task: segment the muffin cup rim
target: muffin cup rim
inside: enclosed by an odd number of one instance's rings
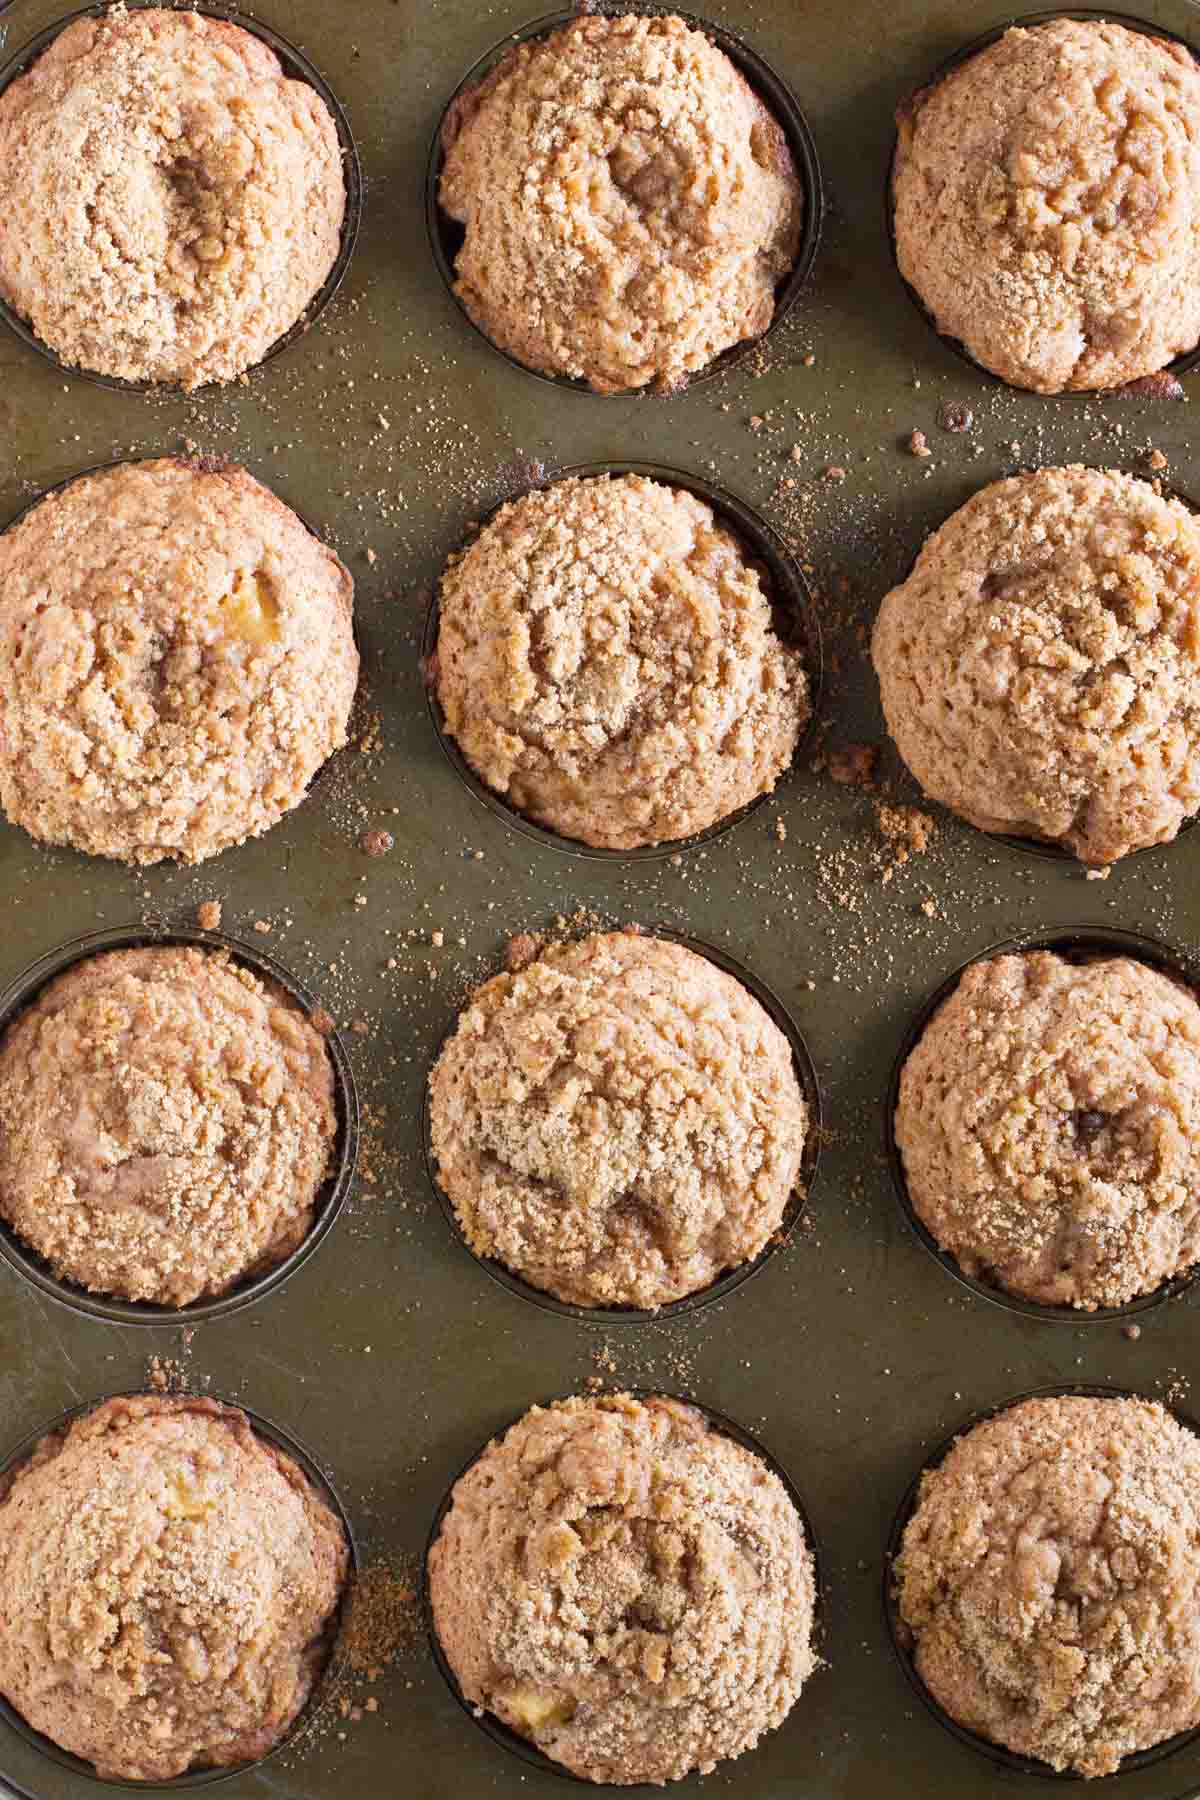
[[[285,1259],[223,1294],[176,1308],[96,1294],[52,1273],[46,1261],[5,1221],[0,1221],[0,1257],[18,1277],[46,1298],[76,1313],[104,1322],[140,1328],[182,1327],[227,1318],[276,1293],[324,1244],[344,1209],[355,1181],[360,1135],[360,1108],[352,1065],[337,1026],[323,1035],[332,1068],[337,1125],[333,1165],[316,1197],[313,1223],[300,1243]],[[233,962],[278,985],[309,1015],[321,1004],[301,980],[274,957],[230,933],[180,925],[132,924],[86,932],[41,954],[0,989],[0,1036],[6,1032],[54,979],[93,957],[120,949],[165,948],[176,944],[227,953]]]
[[[758,1457],[781,1482],[801,1524],[813,1571],[813,1614],[810,1642],[815,1658],[814,1668],[792,1707],[798,1705],[809,1685],[827,1663],[826,1652],[831,1632],[831,1602],[822,1548],[804,1498],[786,1466],[748,1427],[689,1393],[659,1385],[622,1384],[588,1395],[574,1389],[530,1402],[496,1431],[463,1463],[446,1487],[435,1510],[423,1549],[421,1564],[421,1606],[430,1655],[452,1696],[473,1724],[493,1742],[531,1767],[584,1786],[606,1789],[620,1787],[620,1792],[662,1793],[662,1785],[598,1783],[565,1768],[486,1709],[478,1710],[466,1699],[445,1655],[435,1624],[429,1578],[429,1557],[453,1504],[455,1489],[472,1467],[536,1407],[545,1410],[571,1398],[598,1400],[622,1394],[642,1401],[657,1398],[675,1401],[700,1413],[716,1431]]]
[[[808,686],[809,716],[802,727],[790,761],[773,786],[692,836],[626,849],[591,845],[562,835],[528,817],[478,776],[448,731],[434,682],[427,677],[423,681],[427,711],[442,752],[470,794],[496,819],[527,838],[557,852],[589,861],[617,864],[652,861],[708,846],[776,797],[793,774],[819,726],[825,683],[823,636],[814,591],[799,562],[776,527],[758,509],[727,488],[688,471],[655,462],[617,459],[565,465],[546,471],[540,479],[494,503],[451,555],[470,547],[504,507],[565,480],[636,475],[692,494],[709,505],[719,521],[727,525],[750,560],[765,562],[773,584],[772,609],[784,613],[801,642],[789,645],[799,650]],[[449,559],[441,564],[426,614],[420,648],[421,667],[426,670],[438,647],[441,589]]]
[[[942,1248],[917,1212],[910,1195],[903,1160],[896,1137],[895,1121],[903,1072],[912,1053],[941,1008],[957,990],[966,972],[974,965],[1004,956],[1043,951],[1063,956],[1072,951],[1136,960],[1185,984],[1200,1005],[1200,974],[1182,947],[1121,927],[1083,924],[1040,928],[990,944],[959,964],[909,1013],[884,1094],[883,1148],[895,1196],[911,1233],[936,1263],[973,1296],[1010,1313],[1042,1323],[1083,1329],[1136,1319],[1186,1295],[1200,1279],[1200,1257],[1188,1270],[1164,1280],[1155,1289],[1120,1306],[1088,1310],[1040,1303],[1010,1292],[967,1273],[952,1252]]]
[[[188,12],[232,24],[248,32],[276,54],[287,77],[303,81],[316,92],[331,113],[338,141],[346,202],[336,258],[320,287],[312,296],[298,317],[243,374],[250,377],[300,340],[334,300],[350,267],[361,226],[364,207],[364,185],[361,160],[347,111],[335,91],[304,51],[275,29],[224,0],[120,0],[129,11],[158,10]],[[175,383],[150,380],[132,381],[65,361],[12,305],[0,297],[0,320],[20,341],[68,378],[79,378],[111,391],[146,396],[210,396],[237,383],[209,381],[190,391]],[[0,62],[0,94],[30,69],[64,29],[83,18],[103,16],[112,11],[117,0],[91,0],[49,24]]]
[[[535,370],[498,346],[472,318],[454,289],[456,252],[449,253],[444,239],[452,223],[442,209],[437,195],[445,156],[442,140],[443,125],[456,101],[490,72],[509,50],[587,17],[673,16],[704,35],[728,57],[785,133],[802,190],[804,207],[799,245],[792,269],[777,282],[774,312],[765,331],[728,347],[687,379],[686,392],[740,366],[790,315],[809,280],[819,251],[827,202],[815,136],[791,84],[743,35],[728,25],[656,0],[603,0],[590,11],[579,4],[547,13],[506,34],[478,57],[454,87],[438,115],[427,156],[424,181],[424,210],[430,253],[450,299],[468,325],[491,351],[519,372],[550,386],[598,400],[673,399],[677,393],[656,388],[653,382],[611,393],[596,392],[585,380]]]
[[[907,89],[896,107],[897,112],[911,105],[913,100],[1005,36],[1011,29],[1030,29],[1059,20],[1110,22],[1150,37],[1181,44],[1200,69],[1200,47],[1173,29],[1138,15],[1103,7],[1064,8],[1052,7],[1010,16],[966,41],[935,65],[921,82]],[[925,302],[900,271],[895,228],[894,182],[899,141],[898,130],[893,137],[886,168],[883,199],[884,221],[895,276],[917,314],[951,354],[986,381],[1041,402],[1084,402],[1121,395],[1129,384],[1106,388],[1065,389],[1055,393],[1042,393],[1009,381],[976,359],[961,340],[941,331]],[[1191,350],[1182,352],[1153,374],[1181,377],[1200,367],[1200,342]]]
[[[1049,1782],[1078,1782],[1090,1779],[1073,1770],[1058,1770],[1037,1758],[1025,1756],[975,1732],[952,1717],[933,1696],[917,1672],[912,1654],[903,1644],[893,1565],[900,1551],[905,1531],[918,1506],[923,1477],[939,1468],[956,1443],[982,1423],[1032,1399],[1062,1397],[1132,1399],[1160,1405],[1182,1427],[1200,1438],[1200,1422],[1185,1410],[1156,1396],[1116,1383],[1065,1382],[1038,1385],[987,1407],[975,1410],[929,1452],[906,1487],[893,1516],[882,1561],[881,1599],[888,1642],[907,1682],[933,1718],[951,1737],[1007,1772]],[[1200,1742],[1200,1725],[1127,1756],[1113,1776],[1140,1772]]]
[[[288,1428],[280,1425],[243,1401],[216,1393],[160,1393],[143,1385],[109,1391],[71,1405],[0,1456],[0,1476],[8,1475],[30,1456],[40,1441],[113,1400],[139,1398],[209,1400],[245,1416],[253,1432],[293,1460],[341,1525],[348,1551],[347,1573],[328,1629],[329,1647],[325,1662],[303,1707],[278,1739],[262,1756],[240,1764],[203,1768],[164,1780],[101,1776],[92,1764],[65,1749],[31,1725],[8,1699],[0,1694],[0,1720],[40,1755],[92,1782],[129,1791],[155,1792],[197,1789],[252,1772],[299,1739],[320,1710],[328,1680],[337,1670],[339,1633],[348,1600],[360,1570],[360,1554],[349,1512],[339,1490],[313,1451]]]
[[[468,1243],[451,1200],[442,1187],[437,1171],[431,1132],[430,1080],[444,1049],[456,1033],[466,1004],[458,1008],[425,1067],[421,1102],[421,1143],[426,1178],[455,1242],[477,1267],[517,1299],[579,1324],[604,1329],[615,1326],[675,1323],[732,1297],[789,1245],[809,1213],[820,1164],[824,1123],[824,1101],[815,1062],[789,1007],[769,984],[731,954],[697,937],[658,924],[645,927],[639,935],[674,943],[704,958],[740,984],[787,1040],[793,1068],[808,1116],[800,1167],[779,1226],[756,1257],[733,1266],[704,1287],[653,1310],[631,1306],[587,1307],[561,1300],[522,1277],[498,1259],[481,1257]]]

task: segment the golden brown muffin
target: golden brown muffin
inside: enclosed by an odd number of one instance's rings
[[[144,1395],[107,1401],[50,1436],[0,1486],[0,1692],[31,1726],[111,1780],[167,1781],[190,1770],[233,1765],[267,1755],[303,1708],[324,1666],[350,1555],[340,1522],[294,1461],[253,1430],[241,1410],[206,1399]]]
[[[337,130],[324,100],[307,83],[286,78],[276,55],[263,41],[236,25],[189,11],[117,8],[70,24],[0,97],[0,294],[65,362],[112,377],[194,387],[231,380],[261,360],[320,290],[338,254],[346,197]]]
[[[893,184],[898,265],[944,334],[959,339],[976,360],[1012,384],[1044,393],[1113,387],[1152,374],[1200,342],[1200,286],[1194,278],[1200,251],[1200,70],[1184,45],[1134,31],[1112,21],[1058,19],[1031,29],[1013,28],[901,108]]]
[[[0,1214],[57,1274],[97,1293],[175,1307],[226,1292],[247,1276],[266,1272],[294,1252],[312,1227],[316,1197],[328,1171],[337,1126],[332,1066],[325,1040],[287,992],[217,953],[179,945],[112,951],[76,963],[48,985],[0,1038]]]
[[[895,1565],[899,1618],[913,1635],[915,1669],[937,1703],[960,1725],[1023,1756],[1036,1757],[1058,1770],[1096,1778],[1116,1771],[1122,1759],[1200,1724],[1200,1443],[1155,1402],[1066,1396],[1021,1401],[961,1435],[939,1468],[926,1474]]]
[[[473,320],[497,346],[536,371],[584,380],[601,394],[646,386],[675,389],[727,348],[767,331],[774,315],[776,285],[796,261],[803,210],[802,190],[783,130],[723,51],[678,17],[587,16],[510,50],[488,76],[455,103],[442,130],[446,156],[438,194],[442,209],[465,228],[454,288]]]
[[[1053,841],[1089,864],[1105,865],[1138,848],[1171,840],[1200,803],[1200,524],[1187,507],[1131,475],[1072,466],[1046,469],[994,483],[973,496],[927,540],[908,579],[884,597],[874,631],[872,652],[888,726],[902,757],[928,793],[981,829]]]
[[[758,1457],[715,1429],[697,1409],[670,1398],[617,1395],[536,1406],[488,1448],[460,1479],[429,1557],[429,1593],[438,1638],[469,1705],[489,1711],[575,1775],[597,1783],[661,1785],[744,1753],[786,1717],[814,1667],[815,1572],[803,1525],[781,1480]]]
[[[797,1182],[809,1123],[787,1039],[748,990],[706,958],[678,944],[631,933],[612,933],[552,946],[525,969],[489,980],[475,993],[431,1074],[430,1134],[442,1186],[476,1255],[496,1258],[528,1282],[571,1304],[655,1308],[707,1287],[723,1273],[757,1257],[778,1229]]]
[[[352,628],[353,582],[340,561],[272,493],[236,465],[170,458],[114,467],[81,477],[37,505],[0,538],[0,801],[11,820],[42,840],[143,865],[168,857],[195,863],[267,830],[302,799],[316,771],[345,740],[359,669]]]
[[[974,963],[930,1021],[903,1068],[895,1126],[912,1206],[937,1241],[967,1271],[1034,1302],[1093,1308],[1122,1306],[1200,1261],[1200,1007],[1189,990],[1141,962],[1118,956],[1079,964],[1042,951]]]
[[[679,839],[709,828],[773,787],[789,763],[811,708],[801,656],[778,639],[758,568],[705,501],[685,490],[636,475],[562,479],[504,506],[445,572],[440,591],[440,623],[433,678],[448,730],[481,780],[542,826],[595,847],[628,849]]]

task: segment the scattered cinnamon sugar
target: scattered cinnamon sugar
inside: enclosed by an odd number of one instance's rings
[[[925,853],[928,849],[936,828],[934,821],[930,815],[911,805],[897,805],[880,800],[876,805],[876,823],[892,853],[893,861],[884,871],[883,879],[885,883],[891,880],[897,868],[906,865],[913,856]]]
[[[354,1676],[374,1682],[388,1663],[414,1643],[422,1631],[418,1578],[411,1558],[390,1558],[371,1563],[358,1574],[348,1601],[338,1640],[338,1656]]]

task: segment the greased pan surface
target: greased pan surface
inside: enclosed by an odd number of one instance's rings
[[[877,824],[876,800],[919,801],[885,748],[878,794],[829,779],[830,752],[884,737],[864,642],[882,594],[908,570],[924,535],[976,487],[1029,464],[1078,460],[1144,472],[1147,446],[1163,449],[1172,486],[1200,493],[1189,406],[1150,398],[1049,404],[984,379],[940,343],[903,293],[880,214],[896,104],[961,45],[1017,10],[970,0],[708,0],[696,8],[752,43],[804,107],[821,159],[828,206],[817,262],[785,326],[735,370],[672,400],[613,399],[602,406],[508,366],[467,326],[431,259],[423,223],[426,152],[446,100],[478,56],[546,10],[545,0],[257,0],[254,17],[303,51],[344,105],[364,164],[364,223],[342,290],[310,332],[238,387],[191,397],[117,393],[65,373],[0,331],[0,529],[38,491],[94,463],[185,448],[240,458],[335,546],[355,575],[365,683],[355,745],[275,831],[198,869],[131,870],[40,847],[0,822],[0,987],[56,945],[106,926],[192,926],[198,901],[223,900],[222,930],[273,955],[332,1011],[353,1064],[364,1116],[359,1180],[321,1250],[254,1307],[193,1329],[131,1328],[74,1315],[0,1266],[0,1437],[9,1445],[74,1403],[145,1383],[148,1356],[179,1359],[191,1381],[251,1407],[317,1449],[351,1515],[365,1567],[386,1550],[419,1557],[446,1486],[483,1442],[540,1397],[600,1380],[688,1393],[759,1437],[798,1482],[822,1547],[828,1668],[760,1749],[681,1791],[744,1800],[997,1800],[1040,1789],[955,1742],[915,1700],[890,1650],[878,1595],[893,1510],[914,1471],[964,1417],[1054,1382],[1108,1383],[1188,1401],[1200,1345],[1196,1292],[1142,1316],[1136,1342],[1116,1323],[1051,1326],[989,1304],[946,1277],[903,1219],[883,1152],[882,1117],[891,1069],[912,1016],[950,971],[995,942],[1069,929],[1127,929],[1186,948],[1200,941],[1200,831],[1089,882],[1073,864],[1013,853],[937,812],[931,847],[902,864]],[[640,921],[718,946],[780,996],[812,1054],[825,1108],[820,1178],[803,1222],[750,1283],[692,1318],[608,1330],[541,1311],[488,1280],[455,1242],[425,1179],[420,1124],[422,1080],[468,987],[502,965],[509,934],[553,928],[556,917],[584,926]],[[690,472],[746,500],[787,540],[812,586],[826,653],[820,727],[777,796],[716,841],[649,862],[565,857],[484,810],[445,759],[428,715],[420,670],[420,639],[441,560],[495,503],[547,470],[600,462],[652,462]],[[230,1800],[497,1800],[578,1797],[579,1785],[521,1767],[462,1716],[420,1638],[372,1689],[379,1713],[341,1720],[220,1790]],[[79,1782],[0,1723],[0,1779],[37,1800],[78,1800]],[[1200,1746],[1099,1786],[1106,1800],[1180,1800],[1200,1787]],[[0,11],[0,59],[72,9],[69,0],[17,0]],[[1200,13],[1184,0],[1131,8],[1196,41]],[[943,432],[938,410],[951,401],[973,411],[970,432]],[[390,854],[365,856],[359,835],[378,828],[395,836]],[[928,459],[903,447],[914,427],[928,436]]]

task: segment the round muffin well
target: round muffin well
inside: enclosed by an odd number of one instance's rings
[[[346,1530],[322,1483],[239,1409],[207,1398],[145,1394],[118,1397],[78,1411],[44,1437],[0,1479],[0,1691],[22,1729],[42,1734],[53,1750],[78,1758],[103,1779],[161,1783],[193,1771],[229,1768],[261,1759],[279,1745],[310,1699],[327,1663],[352,1553]]]
[[[558,1768],[584,1780],[615,1785],[662,1784],[744,1753],[785,1718],[817,1663],[813,1642],[817,1595],[813,1552],[789,1488],[765,1458],[715,1416],[670,1397],[611,1394],[535,1407],[483,1451],[459,1478],[437,1522],[428,1556],[426,1591],[434,1649],[461,1700],[502,1741],[530,1746]]]

